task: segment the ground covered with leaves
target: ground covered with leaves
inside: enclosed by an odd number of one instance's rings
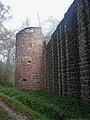
[[[87,118],[88,119],[90,119],[90,106],[83,103],[79,101],[74,99],[70,99],[65,97],[61,97],[47,91],[35,91],[24,90],[13,88],[6,88],[0,87],[0,99],[4,99],[3,100],[8,102],[11,106],[14,106],[14,108],[20,111],[26,115],[31,117],[32,119],[33,120],[70,120],[74,119],[79,120],[79,119],[83,120]]]

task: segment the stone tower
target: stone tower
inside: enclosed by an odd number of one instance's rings
[[[44,74],[44,56],[43,52],[44,42],[44,37],[42,33],[40,28],[38,27],[29,27],[31,28],[26,28],[22,30],[18,33],[17,32],[16,39],[16,87],[27,89],[37,90],[38,89],[44,89],[44,84],[45,86],[44,79],[45,81],[44,77],[43,72]]]

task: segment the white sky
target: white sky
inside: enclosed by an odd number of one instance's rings
[[[37,13],[37,11],[44,20],[45,17],[45,20],[48,16],[52,16],[57,19],[60,20],[62,19],[65,13],[71,4],[74,0],[1,0],[1,2],[5,5],[10,5],[12,11],[11,12],[12,17],[13,15],[13,19],[5,25],[9,26],[7,27],[10,28],[17,28],[21,26],[22,21],[25,21],[26,18],[30,18],[31,25],[34,26],[38,26],[38,22]]]

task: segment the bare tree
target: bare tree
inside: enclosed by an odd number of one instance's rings
[[[26,19],[26,20],[22,22],[20,29],[22,29],[30,27],[31,25],[29,18]]]
[[[37,12],[38,24],[38,26],[42,28],[41,17],[39,13]]]
[[[5,64],[5,71],[4,69],[3,74],[0,74],[0,76],[3,76],[3,80],[5,84],[5,80],[7,84],[8,82],[6,80],[7,76],[9,78],[8,72],[9,73],[8,71],[10,71],[10,69],[11,61],[10,63],[11,57],[11,52],[12,50],[15,46],[15,38],[14,31],[8,30],[9,29],[5,28],[4,23],[5,21],[10,19],[11,18],[10,14],[9,16],[10,6],[7,6],[5,7],[0,1],[0,58],[3,60],[1,60],[3,64],[4,66]]]
[[[41,27],[42,31],[42,33],[46,36],[51,36],[52,32],[53,33],[60,21],[59,21],[55,18],[51,16],[50,16],[45,20],[41,19],[43,18],[37,11],[38,23],[39,27]]]
[[[10,10],[10,6],[6,6],[5,8],[4,4],[1,3],[1,0],[0,3],[0,24],[4,24],[2,23],[4,22],[12,17],[12,16],[9,15]]]
[[[43,22],[42,27],[43,33],[47,36],[51,36],[52,32],[53,33],[60,21],[59,21],[55,18],[54,18],[51,16]]]
[[[12,31],[8,31],[6,35],[6,37],[4,37],[3,41],[0,43],[2,43],[1,46],[1,50],[0,50],[2,57],[1,57],[3,62],[5,66],[5,70],[3,72],[3,81],[7,81],[5,82],[4,83],[5,86],[7,82],[7,84],[8,84],[7,80],[8,82],[11,78],[10,77],[13,72],[13,76],[14,75],[15,65],[15,41],[16,43],[15,39],[14,34]],[[10,86],[10,81],[9,84]]]

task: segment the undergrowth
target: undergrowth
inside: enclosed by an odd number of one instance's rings
[[[24,114],[28,114],[27,115],[32,117],[32,119],[37,120],[67,120],[74,119],[79,120],[79,119],[83,120],[85,118],[86,120],[86,118],[90,119],[89,110],[90,112],[90,106],[83,103],[79,101],[74,99],[70,99],[65,97],[61,97],[47,91],[36,91],[22,90],[14,88],[2,88],[1,86],[0,91],[0,98],[2,95],[2,97],[4,96],[3,100],[4,99],[9,100],[9,102],[18,108],[21,111],[26,113]]]

